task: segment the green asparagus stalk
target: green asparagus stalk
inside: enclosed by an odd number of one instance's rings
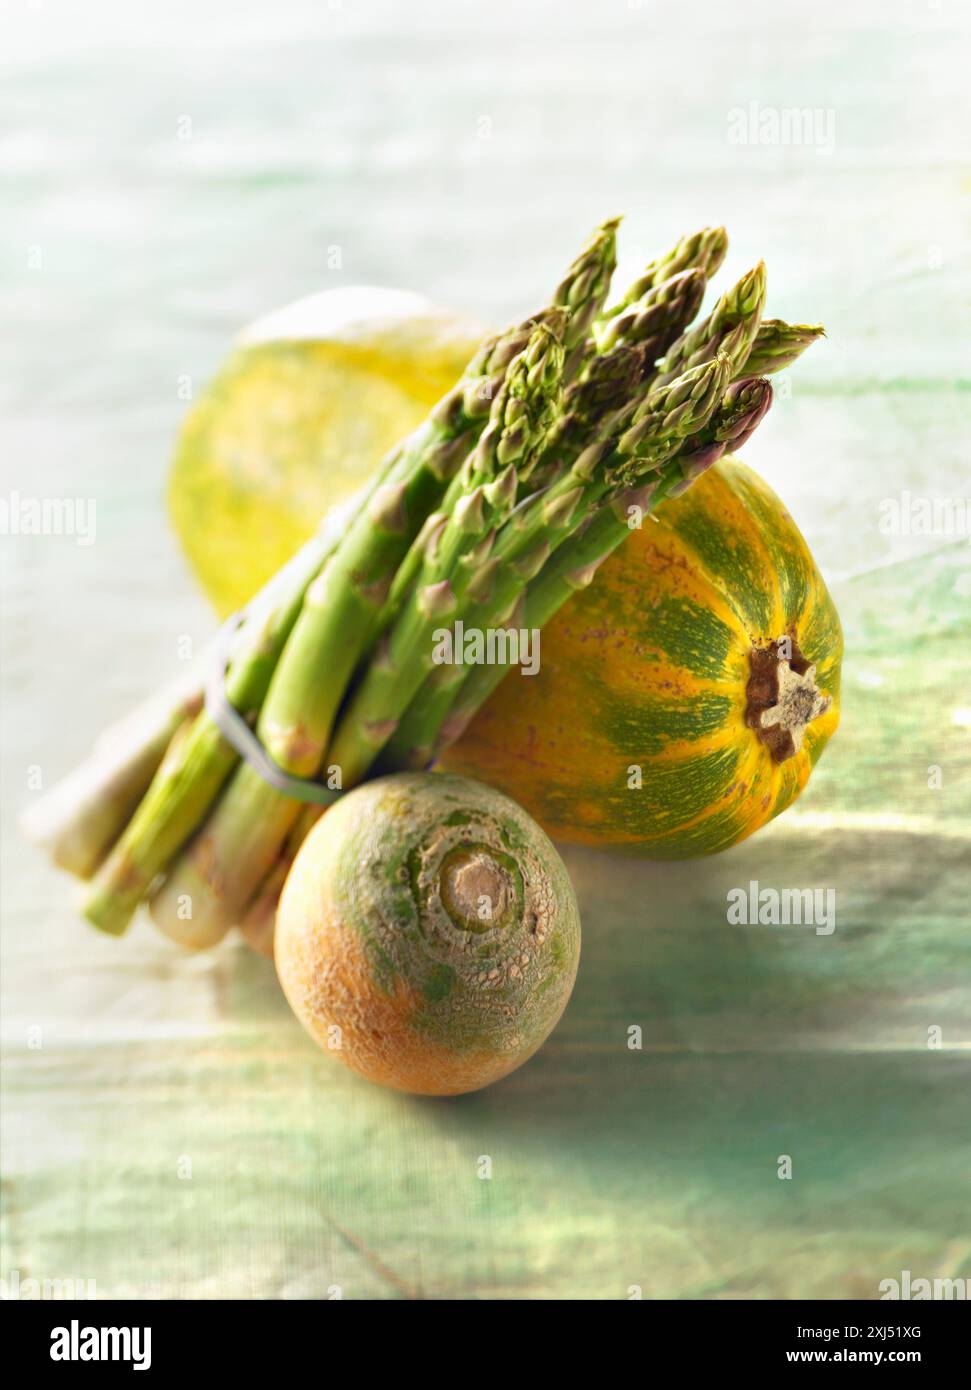
[[[252,767],[240,765],[206,825],[174,865],[150,904],[154,921],[170,936],[193,948],[213,943],[232,925],[276,857],[299,814],[301,804],[270,787]],[[549,427],[551,402],[558,399],[563,352],[554,335],[566,325],[563,310],[551,310],[533,331],[522,353],[513,360],[492,402],[489,424],[467,473],[480,506],[500,506],[506,482],[497,477],[488,489],[480,484],[480,478],[527,455]],[[290,675],[301,688],[311,673],[307,666],[315,650],[307,639],[319,617],[330,618],[333,606],[341,606],[340,589],[332,584],[330,569],[340,556],[340,547],[313,585],[277,666],[257,724],[257,733],[283,770],[302,777],[317,773],[323,750],[308,734],[308,725],[282,681]],[[471,540],[478,518],[475,502],[457,511],[455,525]],[[281,710],[293,707],[297,723],[286,739],[281,737]],[[359,623],[369,620],[353,600],[346,608]],[[320,667],[319,684],[328,688],[335,674]],[[391,530],[378,533],[376,544],[380,549]],[[359,631],[352,628],[346,638],[351,647]],[[347,679],[346,661],[336,680]]]
[[[716,462],[728,452],[741,449],[756,431],[770,408],[773,397],[772,385],[765,377],[746,377],[733,382],[728,388],[710,424],[709,429],[690,441],[688,447],[681,451],[676,460],[677,467],[664,489],[664,497],[675,498],[683,494]]]
[[[728,236],[724,227],[707,228],[682,238],[668,251],[651,261],[618,302],[606,310],[595,332],[597,337],[603,332],[605,322],[622,317],[662,283],[687,270],[696,269],[701,271],[706,280],[710,280],[721,266],[728,248]]]
[[[568,269],[553,295],[552,306],[568,309],[570,317],[563,344],[569,361],[575,349],[583,345],[595,320],[603,308],[616,264],[616,232],[621,218],[615,218],[604,222],[593,234]],[[564,368],[564,379],[568,379],[566,362]]]
[[[703,298],[707,280],[704,270],[699,267],[692,267],[677,274],[646,291],[643,296],[622,313],[597,325],[595,331],[596,346],[600,353],[607,352],[621,343],[649,345],[651,364],[662,356],[681,330],[694,318]]]
[[[430,513],[395,572],[386,598],[372,625],[371,642],[376,641],[388,628],[416,583],[431,546],[437,545],[456,508],[480,507],[478,501],[470,503],[469,496],[477,485],[492,482],[490,474],[481,472],[483,464],[489,465],[489,455],[473,450],[451,482],[438,509]],[[575,401],[577,410],[593,411],[595,395],[605,411],[607,396],[618,402],[626,398],[644,359],[639,351],[620,349],[605,356],[596,381],[574,383],[562,399],[565,410],[568,402]],[[533,350],[536,357],[536,369],[556,372],[562,385],[568,339],[572,320],[563,319],[558,334],[564,348],[551,355],[549,340],[538,338]],[[528,462],[520,455],[508,482],[516,485],[532,476],[536,458],[535,452],[530,454]],[[544,429],[537,431],[537,438],[554,439],[564,414],[554,409],[551,397]],[[492,520],[499,520],[497,504],[510,505],[515,501],[515,492],[508,496],[502,488],[489,494]],[[507,456],[511,446],[504,445]]]
[[[431,585],[416,589],[414,599],[399,619],[379,659],[372,662],[341,719],[329,757],[341,770],[344,787],[356,786],[393,733],[398,721],[434,663],[432,637],[446,620],[450,625],[461,619],[481,631],[505,621],[527,582],[542,568],[551,553],[604,498],[659,467],[685,439],[707,424],[731,376],[732,362],[727,356],[721,356],[648,395],[614,436],[592,445],[546,494],[529,500],[521,512],[501,529],[490,555],[477,554],[475,567],[458,565]]]
[[[568,380],[587,372],[599,353],[625,342],[643,341],[656,331],[651,319],[652,307],[658,293],[667,282],[692,273],[703,284],[719,269],[727,248],[727,235],[723,228],[706,229],[681,239],[668,251],[652,260],[617,303],[595,320],[588,341],[576,349],[566,374]],[[655,343],[655,357],[660,356],[668,344],[694,316],[698,306],[694,305],[674,333]]]
[[[401,671],[417,670],[432,633],[455,604],[456,575],[460,566],[465,574],[473,572],[489,554],[496,527],[506,518],[495,504],[484,506],[485,493],[478,480],[493,475],[495,457],[509,465],[499,482],[507,515],[515,499],[517,474],[528,477],[530,454],[545,436],[546,430],[532,429],[508,442],[503,413],[499,413],[482,439],[468,475],[469,490],[455,502],[438,535],[431,538],[416,580],[377,660],[372,661],[361,692],[352,700],[352,711],[387,708],[392,712],[402,698],[399,685]],[[544,343],[540,366],[544,378],[562,367],[562,351],[557,361]],[[391,712],[384,738],[393,732],[395,715]],[[335,760],[345,773],[345,764],[335,754]]]
[[[626,313],[620,314],[604,329],[598,353],[588,341],[582,373],[568,388],[558,422],[534,466],[536,486],[542,486],[578,456],[602,422],[632,399],[638,384],[647,379],[655,363],[691,322],[703,298],[707,274],[715,272],[728,242],[723,229],[707,229],[691,238],[684,238],[664,257],[658,258],[632,288],[639,290]],[[389,594],[371,633],[372,639],[389,627],[415,583],[427,540],[440,526],[464,490],[464,479],[455,477],[437,512],[428,517],[424,526],[394,575]],[[573,319],[567,334],[568,361],[563,376],[569,381],[570,345],[576,343]],[[679,267],[669,280],[661,278],[663,267]]]
[[[386,482],[425,446],[439,463],[456,444],[464,450],[484,425],[492,396],[501,384],[509,364],[524,347],[539,315],[485,340],[468,365],[459,383],[439,402],[426,425],[388,454],[367,489],[342,512],[342,524],[325,530],[267,588],[284,593],[257,623],[248,623],[242,649],[227,672],[226,688],[228,700],[247,720],[254,721],[264,701],[281,653],[325,562],[347,534],[348,519],[374,505]],[[94,879],[81,909],[93,924],[115,935],[125,930],[139,903],[206,816],[240,758],[205,710],[198,715],[189,738],[180,744],[179,756],[166,759],[116,846]]]
[[[717,351],[728,352],[735,365],[735,371],[747,369],[747,362],[759,328],[765,295],[765,266],[761,261],[719,299],[711,313],[700,323],[686,332],[676,341],[658,364],[653,384],[657,386],[666,385],[697,364],[709,361]]]
[[[605,424],[600,436],[550,488],[548,495],[530,505],[491,556],[477,555],[478,569],[460,568],[413,592],[412,601],[397,622],[388,642],[366,673],[341,718],[329,756],[340,769],[345,788],[357,784],[380,753],[434,663],[429,636],[444,623],[464,619],[463,606],[467,594],[479,611],[471,626],[485,628],[503,622],[518,595],[517,577],[532,578],[544,565],[552,547],[560,543],[611,490],[625,484],[625,473],[636,479],[665,460],[691,434],[704,427],[729,381],[744,366],[759,328],[765,296],[765,267],[761,262],[719,300],[711,316],[675,343],[663,366],[681,359],[693,361],[703,343],[718,355],[700,367],[700,377],[689,370],[674,382],[663,372],[659,387]],[[495,602],[491,587],[498,572],[506,579],[508,603]]]
[[[658,259],[635,284],[639,292],[628,310],[605,329],[598,353],[591,341],[580,342],[579,327],[589,326],[594,317],[593,298],[587,296],[585,313],[572,315],[564,342],[568,353],[563,378],[568,383],[576,373],[575,349],[582,345],[584,358],[581,376],[568,387],[560,417],[534,467],[538,487],[578,456],[601,422],[631,399],[636,387],[694,317],[704,293],[706,274],[718,269],[727,239],[722,228],[683,239],[665,256]],[[435,533],[466,488],[465,479],[456,475],[436,512],[430,515],[396,571],[387,598],[370,634],[372,641],[390,625],[414,585],[429,536]],[[577,295],[560,288],[554,297],[556,303],[575,305]],[[593,272],[574,271],[576,285],[582,285]],[[597,286],[598,296],[605,293],[606,280],[600,271]],[[678,267],[668,280],[662,277],[662,268],[669,265]],[[617,224],[605,223],[601,231]],[[569,273],[563,286],[571,285]]]
[[[618,411],[639,397],[655,374],[655,361],[671,346],[695,316],[704,293],[705,277],[702,267],[693,267],[646,289],[636,304],[636,313],[614,321],[625,325],[626,332],[616,334],[601,352],[590,350],[580,378],[568,388],[560,417],[534,470],[535,487],[545,486],[564,471]]]
[[[226,741],[209,711],[201,709],[178,744],[169,750],[116,844],[91,881],[81,905],[89,922],[110,934],[121,934],[160,873],[206,814],[239,758],[234,748]],[[306,588],[319,571],[326,550],[334,545],[334,538],[315,537],[291,564],[287,595],[279,605],[267,605],[261,616],[247,624],[226,676],[226,699],[241,715],[252,718],[264,698],[275,663],[300,610]]]
[[[429,513],[436,507],[447,485],[468,452],[466,423],[488,414],[491,399],[473,391],[445,412],[437,411],[428,425],[419,431],[386,484],[377,490],[365,514],[353,523],[308,599],[285,650],[270,688],[259,731],[268,752],[282,768],[298,775],[313,776],[323,759],[338,706],[355,667],[373,639],[375,622],[397,567]],[[614,263],[615,224],[607,223],[573,265],[554,296],[560,305],[570,302],[572,315],[586,315],[583,293],[599,308],[605,293],[605,267]]]
[[[433,671],[412,701],[381,757],[381,772],[424,767],[458,737],[507,672],[505,667],[480,665],[468,671],[444,665]],[[510,631],[542,627],[575,588],[591,581],[599,563],[626,538],[629,529],[626,502],[602,510],[591,525],[570,544],[563,546],[528,589],[525,612],[509,622]],[[663,497],[675,495],[725,451],[741,449],[764,415],[770,401],[764,385],[757,388],[759,400],[743,399],[733,387],[708,428],[713,442],[721,447],[690,460],[694,439],[678,458],[683,477],[671,479]],[[825,331],[821,325],[791,325],[780,320],[762,320],[750,352],[741,369],[743,380],[787,369]],[[751,421],[745,424],[751,406]]]
[[[741,448],[760,424],[771,404],[772,393],[769,381],[744,379],[730,385],[706,427],[691,437],[650,484],[617,494],[594,513],[587,525],[560,547],[527,588],[523,607],[508,624],[513,631],[542,628],[576,590],[588,586],[600,565],[665,498],[679,495],[726,452]],[[508,665],[482,664],[469,668],[440,668],[460,671],[463,678],[449,687],[431,685],[431,677],[413,700],[383,755],[382,772],[425,767],[457,738],[508,672]]]
[[[795,362],[809,346],[826,333],[821,324],[790,324],[780,319],[763,320],[745,368],[746,373],[756,376],[767,376],[785,370]]]

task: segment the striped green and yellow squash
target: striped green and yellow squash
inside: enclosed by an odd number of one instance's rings
[[[447,769],[485,779],[520,802],[554,838],[660,858],[680,858],[716,852],[739,842],[789,806],[802,791],[822,750],[838,725],[842,633],[836,609],[806,543],[780,500],[753,470],[727,457],[680,499],[667,501],[602,567],[590,587],[577,594],[543,630],[540,671],[532,677],[512,671],[444,760]]]

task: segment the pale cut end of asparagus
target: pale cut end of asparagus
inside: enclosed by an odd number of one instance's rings
[[[53,789],[23,813],[19,824],[27,839],[45,850],[56,866],[83,880],[90,879],[118,839],[151,782],[176,732],[201,709],[203,697],[198,675],[192,675],[146,702],[102,734],[88,757]]]
[[[129,929],[138,907],[138,900],[133,901],[116,894],[111,897],[92,892],[85,887],[78,890],[75,900],[76,910],[89,924],[106,935],[120,937]]]
[[[181,860],[177,887],[163,882],[148,904],[151,919],[156,928],[175,943],[189,950],[204,950],[217,945],[224,937],[232,924],[231,915],[221,916],[213,907],[212,887],[189,857],[184,855]],[[194,902],[206,905],[203,912],[194,912]]]

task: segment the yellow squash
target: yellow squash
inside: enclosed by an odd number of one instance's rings
[[[361,487],[387,449],[414,428],[458,377],[482,335],[481,327],[404,290],[349,286],[324,292],[279,309],[245,330],[232,355],[189,412],[182,426],[169,483],[169,515],[195,572],[221,616],[241,607],[313,533],[323,513]]]

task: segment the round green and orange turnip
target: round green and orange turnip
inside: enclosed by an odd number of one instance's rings
[[[489,787],[461,777],[406,773],[371,781],[345,796],[324,814],[301,847],[284,887],[277,917],[274,954],[281,984],[294,1013],[314,1039],[353,1070],[388,1087],[432,1096],[474,1091],[504,1077],[528,1059],[548,1037],[567,1004],[576,975],[580,945],[579,911],[566,869],[548,838],[517,804]]]

